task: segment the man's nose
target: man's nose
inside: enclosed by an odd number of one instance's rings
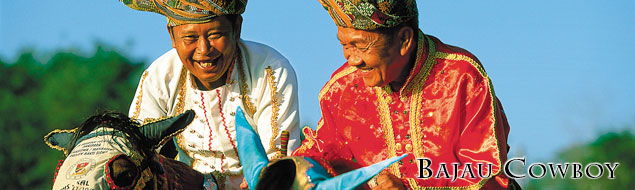
[[[363,61],[360,56],[353,55],[349,55],[347,59],[348,64],[351,66],[359,66],[363,64]]]
[[[209,56],[214,50],[214,49],[210,42],[206,39],[200,39],[197,41],[196,52],[197,54],[201,56]]]

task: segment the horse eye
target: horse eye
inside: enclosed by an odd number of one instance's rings
[[[110,168],[110,173],[107,175],[110,175],[112,179],[116,186],[121,187],[127,187],[133,185],[136,179],[138,178],[139,172],[135,164],[131,161],[125,156],[119,156],[112,161],[108,167]]]

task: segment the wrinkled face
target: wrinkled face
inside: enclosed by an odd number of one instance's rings
[[[210,83],[218,82],[221,77],[225,74],[234,58],[236,51],[239,38],[241,20],[237,18],[237,23],[232,24],[225,16],[219,16],[210,22],[198,24],[185,24],[172,27],[170,32],[173,46],[177,51],[181,61],[188,70],[206,87]]]
[[[343,48],[343,54],[349,65],[357,67],[361,71],[361,75],[366,86],[384,86],[393,81],[400,75],[407,62],[400,56],[400,43],[396,40],[389,40],[387,36],[374,32],[353,29],[351,28],[338,27],[338,31],[337,36]]]

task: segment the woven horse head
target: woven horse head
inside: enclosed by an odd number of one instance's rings
[[[201,189],[203,185],[203,175],[182,163],[162,156],[154,151],[179,132],[181,132],[193,119],[195,113],[191,110],[177,116],[161,119],[142,125],[119,113],[106,113],[90,117],[77,128],[69,130],[55,130],[45,136],[45,143],[53,148],[64,151],[66,158],[56,173],[53,189]]]

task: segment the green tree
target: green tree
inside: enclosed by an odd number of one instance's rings
[[[61,152],[48,148],[43,142],[43,136],[55,128],[68,129],[74,127],[86,118],[100,111],[107,110],[112,110],[126,113],[133,95],[144,64],[139,62],[133,62],[118,52],[102,46],[98,46],[94,54],[88,57],[84,57],[78,53],[70,51],[59,51],[54,53],[51,58],[41,63],[34,52],[27,51],[22,53],[14,63],[6,63],[0,59],[0,130],[3,134],[0,143],[4,145],[0,147],[0,179],[1,189],[50,189],[57,162],[64,157]]]
[[[635,137],[631,131],[626,130],[621,132],[611,132],[601,135],[593,142],[587,144],[575,145],[560,152],[556,162],[578,162],[584,165],[594,162],[605,163],[610,163],[619,162],[620,164],[615,171],[615,179],[608,179],[608,174],[605,168],[603,177],[596,179],[590,179],[586,178],[578,179],[571,179],[571,170],[570,168],[565,179],[558,178],[552,179],[548,177],[537,180],[530,180],[526,186],[527,189],[632,189],[635,185],[635,174],[631,171],[635,170]],[[591,174],[597,174],[598,170],[591,170]]]

